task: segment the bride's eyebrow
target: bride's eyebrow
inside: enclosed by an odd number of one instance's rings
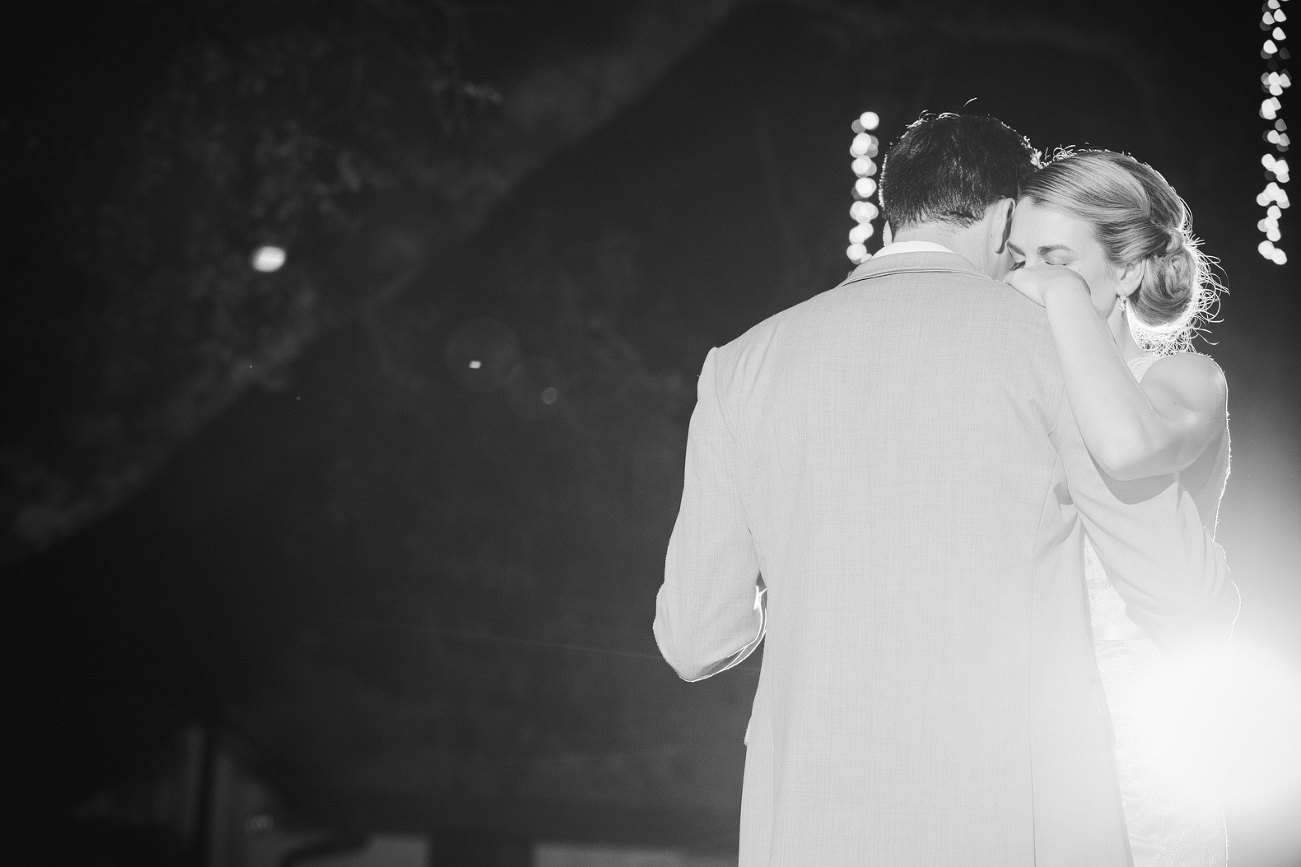
[[[1013,243],[1009,241],[1007,244],[1009,251],[1019,256],[1025,256],[1024,252],[1018,246]]]
[[[1037,251],[1040,257],[1045,257],[1052,253],[1062,251],[1070,253],[1075,253],[1069,246],[1062,244],[1040,246]]]

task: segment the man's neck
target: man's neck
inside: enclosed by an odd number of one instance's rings
[[[916,226],[893,233],[891,241],[895,243],[910,241],[921,241],[939,244],[957,252],[955,239],[957,234],[945,227],[934,224],[927,224],[922,226]]]
[[[996,268],[996,263],[991,262],[987,248],[986,228],[982,222],[968,227],[960,227],[942,223],[933,222],[911,226],[893,234],[891,242],[916,241],[924,241],[940,244],[964,258],[986,275],[997,279],[1002,276],[991,273]]]

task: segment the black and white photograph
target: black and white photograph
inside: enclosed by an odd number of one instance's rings
[[[0,864],[103,867],[1301,867],[1301,250],[1289,196],[1294,97],[1291,2],[929,0],[57,0],[13,4],[0,36],[0,565],[10,706]]]

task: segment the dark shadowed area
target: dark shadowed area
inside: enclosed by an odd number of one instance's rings
[[[1234,458],[1218,534],[1244,598],[1237,635],[1301,672],[1301,361],[1296,263],[1277,266],[1258,255],[1263,133],[1259,12],[1251,3],[1192,13],[1187,3],[1103,2],[1059,9],[1028,3],[670,0],[463,4],[452,0],[125,0],[44,8],[6,28],[0,129],[6,289],[0,297],[0,551],[12,697],[5,863],[284,863],[291,846],[354,849],[383,834],[430,839],[429,864],[527,864],[539,840],[734,855],[746,724],[761,659],[705,683],[682,684],[659,656],[650,629],[666,544],[676,513],[695,376],[706,353],[772,313],[833,286],[848,272],[851,120],[876,110],[887,145],[925,108],[994,113],[1044,147],[1091,144],[1130,152],[1161,170],[1190,205],[1206,250],[1220,259],[1229,293],[1200,348],[1228,374]],[[1235,867],[1301,864],[1301,792],[1229,815]],[[191,743],[190,818],[168,825],[147,780],[176,743]],[[270,847],[270,823],[293,832],[273,855],[220,856],[216,809]],[[221,749],[268,793],[257,809],[217,804]],[[249,259],[264,244],[285,250],[284,267],[260,273]],[[1293,253],[1291,212],[1283,212],[1281,249]]]

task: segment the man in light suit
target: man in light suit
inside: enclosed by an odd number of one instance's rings
[[[1156,634],[1171,635],[1207,616],[1230,587],[1222,554],[1171,479],[1120,489],[1095,468],[1075,427],[1044,311],[998,280],[1008,271],[1006,239],[1017,183],[1034,168],[1035,154],[1024,139],[993,118],[941,114],[915,122],[887,157],[881,180],[883,204],[896,239],[838,286],[767,320],[705,358],[690,427],[683,500],[669,546],[653,631],[664,657],[686,681],[706,678],[741,662],[767,637],[749,728],[740,831],[740,867],[856,867],[860,865],[956,865],[1122,867],[1130,862],[1109,740],[1109,725],[1089,634],[1082,547],[1086,533],[1135,616]]]

